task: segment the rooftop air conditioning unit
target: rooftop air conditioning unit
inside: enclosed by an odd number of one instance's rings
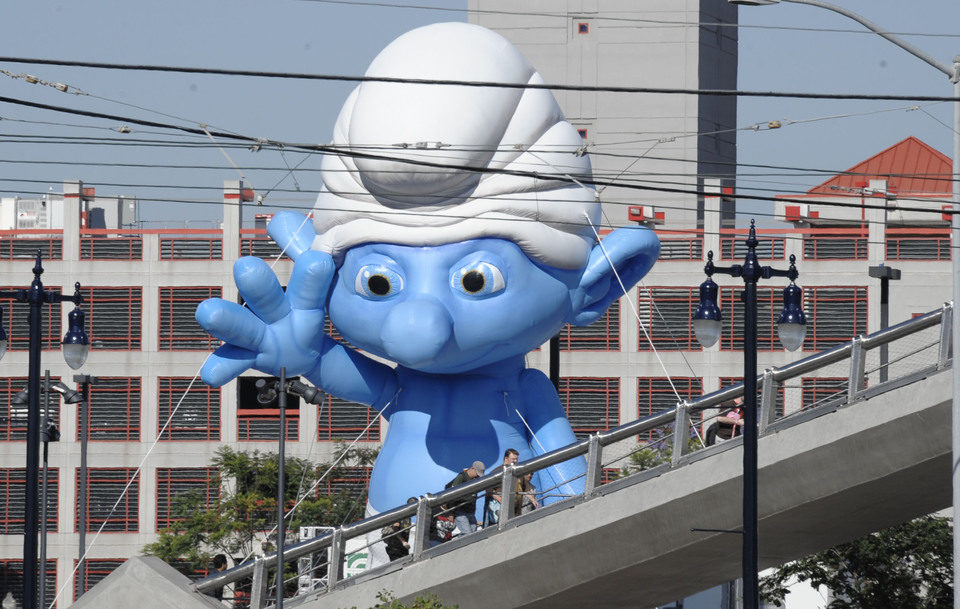
[[[50,228],[50,216],[48,212],[48,208],[47,201],[40,199],[22,199],[16,201],[16,229],[46,229]]]

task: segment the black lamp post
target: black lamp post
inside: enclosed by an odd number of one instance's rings
[[[42,452],[41,504],[40,525],[40,544],[38,590],[38,605],[41,609],[45,606],[46,580],[47,536],[48,493],[48,446],[50,442],[57,442],[60,438],[60,432],[56,423],[50,416],[50,393],[57,393],[63,396],[64,403],[71,404],[79,402],[82,398],[81,394],[71,389],[61,382],[52,382],[50,378],[50,370],[45,370],[42,388],[44,406],[43,413],[43,422],[41,430]],[[29,403],[28,389],[23,389],[12,398],[11,403],[15,405],[23,406]]]
[[[743,265],[720,267],[714,266],[712,250],[708,254],[708,261],[704,269],[708,279],[700,285],[700,304],[693,316],[692,322],[698,339],[706,348],[715,344],[721,333],[722,313],[717,303],[718,285],[711,279],[714,272],[743,278],[745,286],[742,296],[744,307],[744,374],[743,483],[743,527],[742,570],[745,609],[759,609],[758,560],[757,424],[757,283],[760,278],[787,277],[791,282],[783,291],[784,307],[778,318],[778,333],[781,343],[792,352],[802,345],[806,329],[806,320],[802,308],[802,290],[794,283],[798,275],[795,265],[795,256],[790,255],[790,267],[786,271],[759,265],[755,250],[758,244],[754,222],[752,219],[747,243],[747,251]]]
[[[264,405],[269,404],[279,396],[280,422],[278,452],[277,526],[277,553],[276,594],[275,609],[283,609],[284,593],[284,563],[285,527],[284,509],[285,495],[285,446],[286,424],[286,397],[288,393],[299,396],[310,404],[319,404],[323,398],[322,392],[317,388],[308,386],[296,380],[287,380],[285,367],[281,367],[279,380],[258,379],[255,384],[258,391],[257,401]]]
[[[29,289],[0,291],[0,298],[10,298],[30,305],[28,319],[29,333],[28,384],[28,403],[26,445],[24,548],[23,557],[23,609],[37,609],[37,535],[38,470],[40,431],[40,369],[42,338],[42,304],[72,301],[76,307],[69,315],[69,328],[62,341],[64,358],[71,368],[78,369],[85,363],[89,348],[89,339],[83,328],[84,314],[78,307],[82,300],[79,283],[75,283],[75,293],[71,296],[45,290],[40,277],[43,272],[40,252],[38,250],[34,269],[34,279]],[[0,316],[0,358],[5,353],[7,346],[7,336]]]

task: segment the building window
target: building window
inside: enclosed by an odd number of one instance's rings
[[[26,404],[22,405],[13,404],[13,397],[19,392],[27,387],[28,381],[27,377],[0,377],[0,441],[21,441],[26,439],[27,417],[28,409]],[[61,396],[51,391],[48,417],[59,426],[61,405]],[[51,377],[51,382],[59,381],[60,377]],[[41,392],[41,410],[43,407],[43,396]]]
[[[638,351],[698,351],[703,349],[693,333],[691,319],[699,303],[699,293],[697,288],[677,287],[652,287],[647,289],[639,288],[639,306],[638,311],[642,325],[639,335]],[[649,335],[649,340],[643,331],[644,327]]]
[[[803,346],[804,351],[820,351],[848,341],[854,337],[867,332],[868,290],[867,286],[850,286],[846,287],[804,287],[805,312],[807,317],[807,331]]]
[[[619,351],[620,347],[619,333],[620,319],[620,301],[615,301],[608,309],[600,319],[586,326],[579,326],[567,325],[560,331],[560,349],[566,351]]]
[[[577,22],[577,34],[589,34],[589,22]]]
[[[950,232],[943,229],[902,229],[888,228],[886,234],[886,259],[891,260],[929,260],[946,261],[950,260]]]
[[[81,289],[84,300],[83,307],[86,313],[87,328],[93,350],[141,350],[142,298],[142,287],[85,287]]]
[[[776,334],[776,320],[783,307],[782,300],[782,288],[765,288],[757,287],[757,351],[778,351],[783,349]],[[743,287],[721,287],[720,295],[721,301],[720,305],[723,312],[723,328],[720,341],[721,351],[743,351],[744,307],[740,297]]]
[[[197,322],[195,317],[197,306],[203,301],[209,298],[219,298],[221,294],[221,287],[160,287],[159,292],[159,351],[188,351],[192,350],[209,351],[219,346],[220,341],[209,335]]]
[[[808,234],[803,237],[803,257],[807,260],[867,260],[867,236],[862,230],[850,233],[828,234],[816,233]]]
[[[279,437],[280,419],[279,395],[266,403],[262,403],[258,398],[259,393],[255,385],[257,380],[264,379],[270,382],[280,380],[276,377],[247,376],[238,378],[237,388],[238,392],[238,441],[277,441]],[[299,439],[299,425],[300,397],[287,394],[286,399],[286,440],[295,441]],[[299,380],[297,376],[288,380]]]
[[[667,236],[675,233],[657,233],[660,238],[661,249],[658,261],[669,261],[680,260],[687,261],[703,259],[703,240],[701,235],[680,238]]]
[[[849,384],[849,377],[806,377],[801,379],[802,395],[802,409],[806,409],[837,401],[846,401]]]
[[[79,590],[81,583],[84,594],[124,563],[127,559],[119,558],[115,559],[87,559],[85,569],[85,581],[81,582],[75,576],[74,589],[74,601],[78,598],[80,594]],[[73,566],[76,570],[76,559]]]
[[[124,237],[116,235],[104,235],[100,234],[88,235],[81,234],[80,243],[80,260],[142,260],[143,240],[141,236],[131,237]]]
[[[619,378],[561,377],[558,392],[571,426],[578,439],[583,439],[592,433],[606,430],[619,424]]]
[[[0,305],[4,308],[3,325],[8,337],[8,351],[26,351],[29,347],[29,324],[28,319],[30,304],[16,301],[11,298],[0,298]],[[61,323],[61,317],[62,303],[48,303],[42,307],[41,326],[41,350],[60,350],[60,343],[63,333]],[[24,286],[2,286],[0,290],[14,290],[25,289]],[[45,286],[46,290],[58,294],[62,293],[58,287]]]
[[[7,591],[11,592],[16,603],[16,607],[23,607],[23,559],[0,559],[0,595],[5,595]],[[46,559],[44,586],[45,597],[49,603],[55,598],[58,590],[57,581],[57,559]]]
[[[762,260],[783,260],[785,256],[785,237],[765,237],[761,236],[757,238],[758,244],[755,251],[758,258]],[[745,239],[735,236],[722,236],[720,241],[721,259],[728,260],[744,260],[748,249]]]
[[[23,534],[24,530],[24,519],[26,479],[26,468],[0,468],[0,535]],[[48,504],[46,513],[48,532],[57,532],[57,523],[59,488],[59,470],[51,467],[48,472]],[[38,489],[38,509],[42,509]]]
[[[669,379],[665,377],[638,377],[638,418],[642,418],[658,412],[674,409],[678,401],[674,386],[681,399],[689,400],[702,395],[702,379],[693,377],[673,377]],[[643,442],[659,440],[663,438],[672,437],[672,424],[640,434],[639,440]]]
[[[318,440],[346,440],[351,441],[359,437],[361,441],[380,442],[380,426],[377,420],[378,412],[365,405],[351,402],[327,395],[326,400],[319,405],[318,430]]]
[[[170,237],[160,237],[159,241],[160,247],[160,260],[222,260],[222,237],[184,237],[172,236]]]
[[[136,441],[140,439],[141,381],[140,377],[98,377],[97,383],[90,386],[89,440]]]
[[[176,514],[177,501],[194,495],[200,498],[204,507],[208,509],[214,506],[219,497],[219,480],[217,468],[157,468],[156,527],[158,532],[181,520]]]
[[[159,401],[157,430],[161,430],[160,440],[191,440],[214,441],[220,440],[220,388],[210,387],[196,379],[181,377],[158,377],[158,391]]]
[[[132,483],[128,484],[136,472],[136,468],[89,468],[87,487],[87,515],[86,522],[87,532],[97,532],[103,525],[103,532],[138,532],[139,526],[138,510],[139,490],[139,475],[138,471]],[[79,471],[76,472],[76,480],[79,498]],[[75,513],[78,517],[79,506],[75,506]]]
[[[356,499],[362,498],[369,485],[371,468],[367,467],[349,466],[351,467],[339,467],[333,470],[331,477],[323,481],[318,485],[317,494],[319,496],[344,493]]]

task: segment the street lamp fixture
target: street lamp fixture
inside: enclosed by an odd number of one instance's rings
[[[79,392],[71,389],[61,382],[57,381],[48,384],[43,390],[56,392],[62,396],[64,404],[75,404],[83,401],[83,395]],[[11,403],[15,405],[26,405],[28,402],[28,389],[23,389],[13,396]]]
[[[86,360],[90,342],[83,326],[83,314],[79,307],[83,300],[79,283],[75,283],[75,291],[72,297],[45,289],[41,279],[43,271],[41,253],[38,249],[33,270],[34,278],[28,289],[0,290],[0,298],[9,298],[29,305],[28,325],[29,335],[25,487],[24,512],[26,516],[24,524],[23,559],[23,609],[37,609],[38,591],[38,547],[38,501],[39,447],[41,432],[40,409],[41,378],[40,367],[43,335],[42,328],[43,304],[50,303],[74,302],[75,309],[69,316],[69,329],[63,339],[65,360],[71,368],[79,368]],[[0,357],[6,350],[8,336],[0,323]]]
[[[84,313],[78,306],[68,314],[68,330],[62,341],[62,349],[64,358],[70,369],[77,370],[83,366],[89,354],[90,343],[89,338],[84,328]],[[74,287],[79,295],[79,282]]]
[[[709,251],[705,271],[709,278],[700,285],[700,298],[699,305],[692,317],[694,332],[699,342],[705,347],[711,347],[717,342],[722,331],[722,311],[718,305],[718,285],[711,279],[714,273],[727,274],[736,277],[743,277],[748,281],[745,271],[749,265],[726,267],[716,267],[713,262],[713,252]],[[795,255],[790,255],[790,267],[786,272],[766,267],[759,268],[760,275],[756,278],[768,278],[776,276],[788,277],[791,282],[783,291],[783,308],[778,317],[777,330],[781,343],[789,351],[795,351],[802,345],[806,332],[806,318],[802,306],[802,289],[794,283],[798,274],[795,265]],[[751,221],[750,235],[748,239],[748,263],[752,254],[754,266],[756,264],[755,248],[757,244],[754,222]]]
[[[791,282],[783,291],[784,307],[778,318],[778,334],[783,345],[792,352],[802,345],[806,330],[806,319],[802,309],[802,290],[794,283],[799,274],[795,265],[795,256],[791,255],[789,269],[782,270],[760,265],[756,253],[757,241],[755,223],[751,220],[744,263],[727,267],[714,266],[712,250],[708,252],[708,260],[704,270],[708,277],[700,286],[700,303],[692,318],[695,335],[706,348],[715,344],[721,333],[722,312],[717,304],[718,285],[711,279],[714,272],[743,278],[745,286],[743,293],[744,314],[743,341],[744,360],[743,497],[743,533],[742,568],[744,609],[759,609],[758,551],[757,392],[757,283],[760,278],[785,277]]]

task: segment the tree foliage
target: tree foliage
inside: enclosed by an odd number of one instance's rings
[[[219,497],[207,505],[199,492],[177,498],[170,509],[174,524],[162,530],[156,542],[146,545],[143,551],[171,563],[188,564],[191,569],[200,569],[207,566],[214,555],[220,553],[236,558],[242,558],[253,552],[258,544],[268,540],[266,532],[276,527],[277,490],[279,461],[276,453],[253,451],[237,451],[225,446],[219,448],[210,463],[217,473],[214,483],[220,487]],[[307,460],[291,457],[285,458],[285,509],[290,510],[301,496],[306,495],[287,522],[287,529],[293,532],[301,526],[337,526],[363,517],[367,489],[342,490],[328,494],[322,482],[343,477],[347,467],[371,466],[376,456],[376,450],[355,447],[348,450],[341,445],[335,451],[336,468],[329,463],[314,464]],[[318,483],[321,491],[307,492]]]
[[[948,609],[953,608],[952,519],[928,516],[877,532],[783,566],[761,581],[760,592],[764,600],[782,606],[789,582],[809,580],[814,586],[825,586],[831,590],[833,598],[827,607],[831,609]]]
[[[424,597],[416,597],[412,604],[406,604],[401,602],[390,592],[386,590],[382,590],[377,595],[378,602],[369,609],[458,609],[458,605],[446,605],[435,595],[431,593]],[[356,607],[351,608],[356,609]]]

